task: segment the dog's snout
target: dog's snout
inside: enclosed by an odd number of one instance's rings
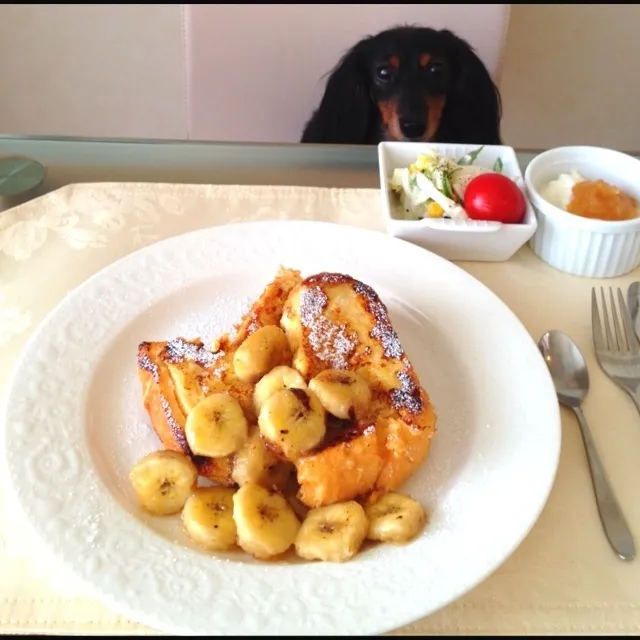
[[[399,118],[399,125],[401,133],[408,139],[416,139],[420,138],[424,135],[426,128],[426,121],[414,118]]]

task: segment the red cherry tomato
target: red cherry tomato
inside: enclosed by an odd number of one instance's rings
[[[524,197],[520,189],[513,180],[501,174],[495,173],[485,173],[478,175],[471,180],[465,189],[463,206],[469,217],[475,220],[496,221],[508,224],[520,223],[525,214],[526,204]]]

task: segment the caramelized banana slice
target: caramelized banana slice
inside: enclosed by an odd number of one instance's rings
[[[371,401],[371,390],[366,380],[356,372],[347,370],[336,370],[330,369],[321,372],[312,379],[309,384],[309,389],[315,393],[326,410],[337,418],[348,419],[352,409],[365,409]]]
[[[397,493],[387,493],[376,502],[366,507],[366,513],[369,520],[368,538],[372,540],[395,543],[403,543],[415,538],[425,525],[427,518],[425,510],[418,502],[409,496]]]
[[[233,363],[235,373],[242,382],[255,383],[264,375],[276,366],[290,364],[292,356],[288,341],[282,329],[275,325],[268,325],[258,329],[246,338],[234,354]]]
[[[189,536],[199,545],[207,550],[220,551],[228,550],[236,546],[237,535],[235,522],[233,518],[233,499],[234,489],[221,487],[201,487],[195,489],[186,502],[182,512],[182,518],[184,526]]]
[[[326,414],[316,395],[305,389],[284,389],[269,397],[263,405],[259,417],[258,422],[261,435],[276,454],[290,461],[294,461],[302,454],[316,447],[324,438],[326,431]]]
[[[216,393],[206,397],[189,412],[185,424],[185,435],[190,447],[194,454],[210,457],[223,457],[234,453],[243,446],[248,436],[248,423],[239,402],[228,393]]]
[[[281,494],[270,491],[254,483],[246,483],[233,496],[234,509],[233,516],[236,524],[239,546],[258,559],[267,559],[281,554],[288,550],[294,542],[300,527],[300,523],[294,511]]]
[[[232,480],[240,486],[250,482],[256,483],[269,489],[274,489],[284,487],[292,476],[294,471],[293,465],[282,461],[267,448],[256,425],[252,430],[246,443],[233,457]]]
[[[282,365],[274,368],[265,375],[257,382],[254,392],[254,406],[258,415],[262,406],[267,399],[279,391],[288,388],[306,389],[307,387],[305,380],[299,372],[291,367]]]
[[[358,553],[367,535],[368,523],[364,510],[360,504],[354,501],[350,501],[312,509],[304,520],[296,538],[295,545],[296,553],[302,558],[309,560],[318,560],[332,562],[343,562],[351,559]]]
[[[161,450],[149,454],[142,458],[132,469],[129,475],[130,481],[142,507],[151,513],[157,515],[171,515],[180,512],[192,491],[196,486],[198,475],[196,467],[190,458],[184,454],[168,450]]]

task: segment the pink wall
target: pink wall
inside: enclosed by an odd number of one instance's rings
[[[497,80],[509,16],[509,4],[420,4],[277,5],[193,4],[185,5],[188,131],[190,138],[222,141],[297,142],[305,122],[321,96],[324,85],[323,75],[333,67],[342,54],[361,37],[401,23],[416,23],[437,28],[449,28],[471,43]]]

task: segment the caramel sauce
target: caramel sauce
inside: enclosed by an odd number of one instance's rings
[[[568,212],[582,217],[610,221],[619,221],[628,220],[638,217],[639,213],[637,201],[626,193],[600,179],[595,181],[587,180],[578,183],[573,186],[571,199],[567,207]]]
[[[361,435],[368,425],[357,420],[353,411],[349,419],[344,419],[338,418],[329,413],[326,414],[326,426],[327,428],[325,437],[323,441],[317,448],[318,451],[337,445],[346,443]]]

